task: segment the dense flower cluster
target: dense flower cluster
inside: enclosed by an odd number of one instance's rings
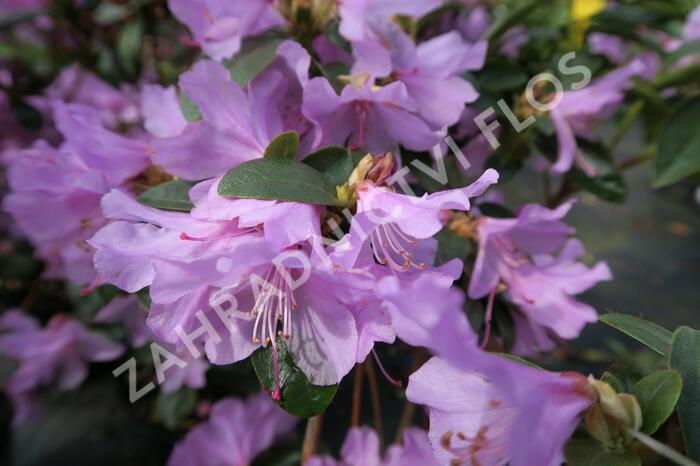
[[[281,355],[286,353],[312,386],[338,385],[357,363],[364,363],[379,342],[427,349],[434,356],[410,376],[405,397],[429,411],[430,431],[408,428],[401,443],[381,454],[377,434],[368,428],[353,427],[338,459],[318,454],[305,463],[312,466],[473,465],[555,466],[563,462],[563,448],[597,395],[583,374],[547,372],[494,353],[534,356],[579,336],[585,325],[597,321],[597,311],[575,297],[613,276],[606,262],[586,265],[584,246],[564,219],[575,203],[564,196],[546,205],[526,204],[510,214],[496,215],[492,209],[500,176],[485,135],[479,132],[476,102],[484,92],[471,77],[484,67],[488,53],[515,59],[529,38],[522,25],[507,30],[498,43],[487,43],[491,12],[468,1],[455,13],[440,0],[351,0],[327,11],[310,1],[317,24],[335,24],[334,34],[278,39],[268,63],[249,80],[236,79],[230,68],[247,39],[278,33],[295,19],[296,2],[261,0],[168,0],[170,12],[190,30],[181,41],[205,54],[168,87],[146,74],[137,84],[115,88],[75,64],[65,69],[41,94],[28,99],[47,122],[37,136],[12,132],[0,147],[10,189],[2,205],[47,266],[45,276],[80,284],[85,295],[103,286],[121,290],[94,318],[94,325],[120,325],[134,349],[153,342],[172,364],[155,369],[164,393],[204,386],[209,365],[230,365],[271,348],[273,385],[246,400],[227,398],[212,406],[208,420],[193,428],[172,453],[169,465],[245,465],[293,428],[296,420],[269,399],[281,400],[287,375]],[[621,38],[598,33],[589,35],[590,52],[605,55],[614,67],[581,88],[567,88],[562,94],[536,87],[538,101],[558,104],[545,111],[526,105],[515,113],[547,119],[556,148],[542,167],[555,177],[577,170],[592,178],[601,174],[579,147],[594,139],[594,125],[617,111],[637,79],[653,79],[660,66],[653,55],[635,55]],[[19,364],[7,388],[20,423],[36,406],[29,402],[41,387],[74,388],[86,378],[88,362],[115,360],[124,348],[61,314],[43,326],[19,310],[0,318],[0,348]],[[431,151],[422,172],[437,174],[458,144],[468,165],[453,170],[462,182],[417,190],[420,171],[407,171],[408,154]],[[185,208],[154,205],[142,195],[167,184],[186,188]],[[512,343],[493,332],[494,308],[506,309],[515,331]],[[440,233],[474,247],[475,256],[443,255]],[[672,51],[698,38],[698,10],[689,18],[682,39],[663,45]],[[301,198],[286,185],[310,170],[332,189],[302,179],[306,192]],[[465,299],[479,303],[484,328],[473,328],[465,311]],[[227,192],[230,177],[240,172],[236,190],[250,181],[266,188],[248,194]],[[42,7],[42,2],[3,1],[2,10]],[[347,159],[352,163],[338,180],[329,170]],[[264,172],[275,165],[285,167],[281,179]],[[416,23],[427,16],[433,21],[419,34]]]

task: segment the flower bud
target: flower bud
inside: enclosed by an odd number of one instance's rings
[[[633,437],[628,433],[628,429],[638,430],[642,424],[642,413],[638,402],[633,395],[624,393],[619,395],[608,383],[589,377],[589,384],[595,391],[597,395],[597,401],[585,412],[584,419],[586,427],[591,435],[605,446],[612,449],[623,449],[632,443]]]

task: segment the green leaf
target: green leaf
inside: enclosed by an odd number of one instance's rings
[[[144,22],[139,18],[135,18],[127,23],[120,31],[116,41],[116,49],[118,58],[123,70],[130,76],[134,77],[138,74],[141,58],[141,52],[143,43],[144,29]]]
[[[195,411],[197,403],[197,393],[193,390],[185,388],[169,394],[161,392],[158,397],[156,407],[158,416],[166,427],[170,429],[174,429],[186,418]]]
[[[679,421],[685,445],[685,449],[687,456],[696,461],[700,461],[700,332],[687,327],[680,327],[673,335],[670,354],[670,367],[680,371],[683,382],[683,387],[677,408]]]
[[[641,431],[649,435],[654,434],[665,421],[670,417],[674,410],[681,393],[682,381],[679,371],[674,370],[662,370],[643,378],[635,384],[632,390],[632,394],[636,397],[642,410],[643,418],[643,424]]]
[[[509,62],[498,61],[496,62],[491,62],[480,72],[476,74],[480,88],[488,90],[492,92],[499,93],[524,88],[530,78],[527,72],[517,64]]]
[[[152,302],[150,295],[150,291],[149,287],[145,287],[137,292],[135,296],[138,302],[144,310],[144,311],[148,312],[151,308]]]
[[[201,112],[197,106],[185,93],[180,91],[179,94],[179,98],[180,108],[185,119],[189,122],[195,122],[201,120],[202,118]]]
[[[339,186],[344,184],[349,178],[355,166],[352,157],[346,148],[339,146],[331,146],[320,149],[306,156],[302,162],[322,173],[333,186]]]
[[[570,174],[573,181],[582,188],[587,191],[608,202],[623,203],[627,198],[628,190],[625,180],[621,174],[617,173],[610,173],[597,176],[590,176],[578,167],[574,167]]]
[[[39,11],[29,11],[25,10],[12,13],[0,15],[0,32],[11,28],[17,25],[34,20],[37,17],[43,12]]]
[[[258,159],[246,162],[229,171],[220,182],[218,188],[218,193],[223,196],[297,202],[333,206],[339,203],[335,193],[335,189],[326,179],[323,174],[303,163],[280,159]]]
[[[600,321],[632,337],[663,356],[668,354],[671,343],[672,333],[668,330],[654,323],[631,315],[618,313],[610,313],[599,316]]]
[[[691,55],[696,54],[700,54],[700,39],[692,42],[686,43],[665,57],[664,62],[667,66],[676,62],[682,58]]]
[[[181,180],[171,180],[153,187],[142,193],[139,197],[139,201],[144,204],[159,209],[181,211],[189,212],[193,207],[188,194],[194,183]]]
[[[700,121],[700,98],[695,98],[685,104],[671,116],[670,120],[662,132],[658,145],[653,186],[658,187],[667,186],[695,173],[700,171],[700,133],[694,123]]]
[[[516,216],[514,212],[505,206],[500,204],[488,202],[478,204],[479,211],[485,216],[495,218],[515,218]]]
[[[472,245],[468,239],[460,236],[445,227],[434,237],[438,240],[438,245],[435,260],[435,265],[437,266],[442,265],[451,260],[456,259],[464,261],[472,250]]]
[[[573,439],[567,445],[565,449],[566,466],[641,466],[642,462],[638,457],[631,453],[620,453],[608,451],[599,443],[593,440],[585,439]]]
[[[233,59],[224,61],[224,64],[229,71],[232,79],[241,86],[244,86],[275,60],[277,48],[284,40],[277,34],[273,32],[244,40],[240,50]]]
[[[102,3],[98,5],[93,14],[93,18],[96,23],[102,25],[110,25],[122,20],[129,16],[130,12],[128,8],[124,5],[112,3]]]
[[[625,201],[627,196],[627,186],[625,181],[621,174],[615,168],[611,154],[601,143],[579,139],[578,143],[580,155],[585,161],[585,163],[593,168],[597,174],[596,176],[590,176],[576,165],[571,171],[570,176],[573,182],[583,189],[606,201],[620,203]]]
[[[271,159],[276,159],[289,160],[293,161],[297,159],[299,154],[299,143],[300,145],[299,135],[294,131],[287,131],[289,132],[284,132],[275,137],[266,148],[264,154],[264,158]]]
[[[300,417],[307,418],[323,413],[333,399],[337,390],[338,385],[326,386],[317,386],[310,383],[305,375],[295,364],[283,341],[279,338],[277,344],[279,348],[278,357],[280,378],[281,400],[277,403],[290,414]],[[271,345],[266,348],[259,348],[251,357],[255,371],[263,387],[271,392],[275,390],[275,374]]]

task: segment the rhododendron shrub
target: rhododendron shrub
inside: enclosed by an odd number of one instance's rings
[[[626,242],[631,233],[605,212],[631,199],[633,207],[670,191],[651,191],[673,185],[675,203],[687,205],[700,167],[700,9],[689,0],[653,1],[282,0],[0,1],[0,162],[2,178],[0,377],[4,400],[0,414],[11,436],[5,464],[412,466],[692,465],[700,462],[700,332],[684,324],[672,331],[651,321],[669,322],[654,302],[675,310],[674,294],[644,288],[636,279],[652,249],[669,250],[658,233],[651,244]],[[668,283],[680,276],[674,261],[696,257],[693,225],[674,220],[663,233],[681,238],[683,251],[663,253],[646,274]],[[611,251],[610,238],[622,244],[638,275],[627,274]],[[643,296],[647,308],[614,299],[615,293]],[[653,230],[654,214],[645,208],[634,219]]]

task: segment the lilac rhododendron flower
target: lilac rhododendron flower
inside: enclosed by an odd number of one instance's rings
[[[377,186],[371,181],[364,181],[356,188],[357,204],[357,214],[353,217],[350,232],[335,248],[335,256],[338,263],[348,268],[353,267],[361,254],[373,254],[378,263],[385,265],[397,271],[406,271],[413,268],[422,269],[433,264],[432,260],[425,262],[420,259],[435,253],[435,241],[431,238],[443,228],[440,213],[447,209],[470,210],[470,198],[483,194],[489,186],[498,182],[498,173],[490,168],[476,181],[467,187],[451,190],[447,190],[419,197],[400,194],[382,186]],[[363,245],[371,245],[371,249]]]
[[[264,392],[245,399],[224,398],[213,406],[208,420],[194,427],[182,441],[176,445],[168,462],[168,466],[239,466],[251,464],[256,457],[285,435],[290,432],[296,423],[296,418],[288,414],[274,404]]]
[[[573,296],[587,290],[599,282],[612,279],[611,273],[606,264],[600,263],[591,269],[577,261],[584,254],[580,241],[567,239],[575,230],[560,221],[570,209],[573,204],[567,203],[554,210],[547,209],[537,205],[528,205],[522,208],[517,218],[505,219],[481,217],[478,224],[479,250],[469,286],[469,296],[474,299],[491,295],[489,306],[493,306],[493,295],[500,291],[499,287],[503,286],[506,299],[517,305],[527,320],[526,324],[519,318],[519,329],[524,330],[523,336],[527,339],[531,332],[541,332],[538,328],[546,329],[561,338],[570,339],[577,337],[584,326],[597,320],[597,314],[593,308],[575,300]],[[552,342],[539,337],[540,345],[528,348],[521,344],[519,353],[526,354],[535,351],[552,349]]]
[[[403,435],[403,443],[399,445],[393,445],[388,448],[383,459],[380,452],[380,443],[376,432],[366,427],[356,427],[349,431],[341,450],[341,460],[338,461],[327,455],[321,455],[313,457],[303,464],[307,466],[438,466],[425,431],[417,428],[407,428]]]
[[[38,246],[38,254],[53,265],[49,270],[50,276],[67,276],[76,283],[88,283],[96,279],[92,263],[93,249],[85,242],[106,222],[100,210],[100,198],[113,187],[122,186],[148,166],[149,162],[146,144],[110,131],[103,127],[96,111],[84,105],[55,102],[53,106],[55,123],[65,139],[57,150],[41,140],[13,161],[9,168],[8,179],[13,192],[4,199],[4,207],[15,219],[20,227]],[[99,148],[111,148],[106,154]]]
[[[230,58],[240,50],[242,38],[256,35],[274,27],[283,25],[284,21],[277,11],[273,8],[271,0],[241,0],[233,2],[227,2],[215,0],[169,0],[168,5],[172,13],[191,30],[194,39],[189,43],[200,47],[211,58],[219,61]]]
[[[439,133],[431,128],[427,122],[418,115],[419,108],[415,100],[410,97],[405,84],[397,81],[384,86],[374,86],[368,74],[352,76],[352,83],[343,88],[341,95],[337,95],[327,79],[320,77],[312,79],[304,88],[304,96],[303,111],[305,116],[314,123],[316,130],[315,146],[324,146],[348,143],[353,148],[363,148],[372,153],[380,153],[388,151],[396,152],[398,144],[414,150],[428,150],[439,141]]]
[[[285,131],[294,130],[300,134],[303,141],[310,138],[311,125],[301,113],[302,99],[302,89],[308,80],[309,56],[296,42],[288,41],[279,46],[277,60],[264,72],[251,81],[244,91],[230,77],[229,72],[221,65],[212,61],[202,60],[180,78],[180,86],[185,94],[195,102],[202,115],[202,121],[187,124],[179,133],[168,131],[168,137],[151,141],[154,163],[162,167],[172,174],[186,179],[199,180],[223,175],[228,170],[243,162],[262,157],[266,147],[277,135]],[[166,124],[151,118],[168,118],[160,112],[147,112],[146,126],[162,126]],[[310,143],[302,143],[302,150],[310,149]]]
[[[420,17],[441,6],[443,0],[408,0],[404,1],[386,0],[358,0],[340,2],[339,11],[341,19],[340,32],[353,46],[353,52],[356,59],[353,71],[370,73],[372,76],[381,77],[389,75],[392,70],[392,60],[393,47],[395,43],[394,36],[404,34],[398,25],[391,20],[392,16],[399,15],[414,17]]]
[[[590,137],[594,125],[602,119],[610,117],[617,109],[624,100],[624,90],[631,86],[631,78],[644,73],[647,68],[641,59],[635,59],[627,65],[614,71],[594,81],[582,89],[564,92],[561,103],[552,109],[550,114],[556,130],[559,147],[557,161],[551,166],[550,171],[557,174],[565,173],[572,167],[575,161],[579,162],[583,169],[594,174],[594,169],[579,156],[576,137]]]
[[[88,375],[88,363],[110,361],[118,357],[124,350],[122,346],[87,330],[82,324],[61,314],[55,315],[43,329],[36,320],[20,311],[14,310],[5,312],[0,320],[0,350],[10,358],[18,361],[19,366],[10,379],[7,390],[12,400],[16,400],[21,404],[31,401],[31,394],[39,388],[53,385],[62,390],[70,390],[81,384]],[[30,409],[26,406],[20,406],[16,413],[15,422],[23,422]]]
[[[95,317],[94,322],[102,324],[121,324],[125,329],[127,340],[132,347],[137,348],[142,346],[153,339],[153,335],[146,325],[146,321],[147,313],[142,306],[134,296],[116,296],[106,305],[101,309]]]
[[[557,466],[564,462],[563,448],[580,421],[583,413],[596,399],[595,393],[589,388],[586,376],[570,373],[557,374],[533,368],[493,355],[473,353],[464,365],[471,366],[476,370],[460,368],[443,359],[433,358],[410,377],[407,393],[408,400],[427,406],[430,414],[430,427],[429,436],[436,456],[440,465],[468,464],[528,466]]]

